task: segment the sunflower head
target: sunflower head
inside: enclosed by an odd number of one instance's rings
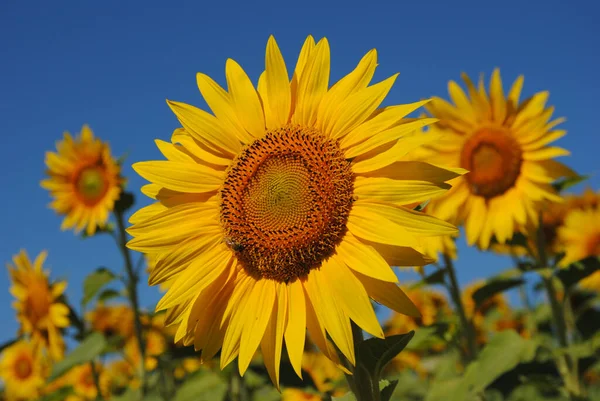
[[[563,225],[558,228],[558,239],[560,246],[565,252],[565,256],[560,260],[559,265],[565,267],[570,264],[589,257],[600,256],[600,208],[587,208],[580,210],[575,209],[569,212],[566,216]]]
[[[73,388],[76,399],[91,400],[95,400],[98,393],[93,374],[92,368],[90,362],[73,368],[67,373],[66,384],[71,385]],[[102,370],[100,365],[96,365],[95,369],[100,375]]]
[[[45,381],[45,376],[48,372],[47,366],[41,357],[40,353],[36,351],[35,345],[26,341],[19,341],[2,351],[2,357],[0,361],[0,377],[5,385],[5,393],[9,399],[35,399],[39,396]]]
[[[119,394],[127,387],[135,388],[139,388],[139,381],[134,378],[134,369],[128,361],[124,360],[114,360],[106,365],[101,371],[99,379],[101,392],[105,398],[109,398],[110,395]]]
[[[134,314],[132,309],[127,305],[122,304],[114,305],[110,305],[98,304],[95,309],[86,314],[86,320],[91,323],[92,330],[102,332],[105,336],[119,335],[126,339],[127,339],[133,336],[134,326]]]
[[[60,359],[64,352],[64,343],[62,337],[61,330],[69,325],[69,308],[59,300],[68,284],[63,281],[53,283],[49,281],[48,274],[43,269],[43,264],[47,256],[46,252],[41,252],[32,264],[25,250],[21,250],[19,254],[15,255],[12,262],[7,264],[12,284],[10,292],[16,299],[13,305],[17,313],[17,318],[21,325],[20,332],[31,335],[34,343],[46,349],[54,360]]]
[[[568,155],[569,151],[549,145],[567,132],[556,128],[564,119],[551,120],[554,108],[547,106],[548,92],[541,92],[521,102],[520,97],[524,77],[519,77],[505,96],[499,70],[495,69],[488,92],[481,78],[477,88],[466,74],[462,74],[467,88],[466,92],[455,82],[450,80],[449,91],[453,104],[436,97],[426,106],[429,114],[441,120],[429,128],[428,134],[441,135],[441,139],[424,147],[418,154],[425,160],[466,169],[469,173],[452,181],[453,187],[447,194],[433,200],[429,206],[432,214],[446,220],[464,222],[468,244],[476,244],[487,250],[493,237],[502,244],[512,237],[515,232],[529,224],[537,224],[540,203],[548,200],[561,201],[556,192],[550,184],[562,176],[573,176],[574,172],[553,159],[559,156]]]
[[[108,144],[94,137],[90,128],[86,124],[82,129],[80,135],[74,138],[68,133],[64,133],[64,140],[57,142],[57,152],[46,152],[47,177],[40,185],[49,191],[54,200],[49,206],[58,213],[65,216],[61,226],[62,230],[74,228],[76,232],[84,231],[89,235],[94,234],[97,228],[105,226],[111,211],[122,190],[123,180],[120,176],[120,168],[116,161],[112,158]]]
[[[293,368],[300,375],[306,330],[320,350],[336,364],[339,360],[331,339],[351,362],[355,360],[350,321],[376,336],[384,336],[370,303],[371,298],[404,314],[419,315],[417,310],[396,284],[397,278],[389,266],[419,266],[431,261],[423,255],[422,238],[456,233],[455,226],[413,210],[412,206],[448,190],[447,181],[463,174],[463,169],[450,170],[404,156],[433,138],[416,134],[415,130],[436,120],[405,118],[426,102],[380,108],[381,104],[394,83],[396,75],[370,86],[377,62],[376,50],[367,53],[352,72],[330,87],[329,82],[330,57],[328,40],[306,39],[291,77],[275,40],[271,37],[266,45],[265,70],[256,89],[242,68],[233,59],[226,62],[227,91],[203,73],[197,75],[198,86],[213,114],[183,103],[167,102],[184,127],[176,129],[170,142],[156,141],[166,160],[135,163],[133,168],[150,183],[141,190],[156,202],[136,212],[131,218],[129,248],[154,255],[156,262],[149,272],[150,285],[168,282],[169,289],[156,307],[167,310],[164,323],[177,327],[175,341],[200,349],[203,361],[221,351],[221,368],[239,356],[239,371],[243,374],[259,345],[272,380],[278,384],[281,354],[284,340]]]
[[[411,300],[419,311],[421,315],[413,317],[398,313],[394,313],[386,323],[385,328],[386,335],[390,335],[403,334],[416,329],[422,326],[429,326],[439,320],[440,316],[446,316],[450,314],[450,307],[445,297],[440,293],[431,289],[417,288],[412,289],[405,289],[406,294]]]

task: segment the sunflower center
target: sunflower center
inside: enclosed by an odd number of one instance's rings
[[[336,141],[326,138],[316,130],[289,125],[269,132],[243,150],[229,169],[221,193],[221,223],[225,232],[226,242],[235,253],[247,272],[255,277],[271,279],[286,282],[305,276],[312,269],[318,267],[325,258],[330,256],[344,234],[347,220],[353,201],[353,173]]]
[[[472,193],[488,199],[501,195],[513,186],[519,176],[522,162],[522,153],[518,143],[511,135],[501,130],[484,128],[478,131],[468,139],[463,147],[461,155],[461,167],[471,171],[465,176]]]
[[[103,169],[95,166],[93,167],[89,167],[82,169],[77,178],[76,183],[77,191],[85,201],[94,202],[96,201],[104,195],[108,187]]]
[[[18,358],[14,364],[15,374],[19,379],[26,379],[32,374],[33,370],[32,362],[29,357],[25,355]]]
[[[26,309],[25,313],[27,313],[31,322],[35,324],[40,321],[48,315],[50,306],[50,292],[47,283],[40,280],[36,280],[29,283],[28,286],[29,295],[26,302]]]

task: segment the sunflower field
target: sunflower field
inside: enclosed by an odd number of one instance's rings
[[[253,76],[236,61],[225,57],[225,85],[201,71],[195,76],[200,95],[188,102],[168,100],[161,112],[173,114],[173,126],[153,139],[160,156],[137,159],[118,154],[92,120],[74,133],[65,132],[38,162],[40,173],[36,181],[51,201],[44,213],[61,218],[54,230],[78,237],[77,246],[67,251],[85,255],[95,242],[105,244],[120,262],[112,266],[98,266],[91,255],[80,281],[48,268],[54,250],[33,252],[26,244],[11,250],[5,265],[12,314],[2,320],[18,322],[17,332],[6,329],[0,349],[0,400],[11,401],[195,401],[478,401],[600,401],[600,191],[591,184],[589,171],[578,171],[569,163],[571,151],[556,144],[566,133],[565,120],[544,89],[526,96],[524,75],[501,77],[500,68],[489,69],[475,79],[466,74],[448,78],[447,88],[404,102],[388,101],[399,74],[375,78],[377,68],[388,61],[374,49],[361,53],[339,78],[333,79],[331,69],[338,40],[308,35],[298,49],[283,49],[272,34],[267,40],[261,75]],[[465,248],[506,261],[505,267],[492,273],[477,265],[477,280],[458,280],[470,259],[460,257]],[[161,295],[157,303],[148,302],[149,287]],[[79,300],[66,293],[70,287],[80,288]]]

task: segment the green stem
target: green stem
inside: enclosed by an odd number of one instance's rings
[[[139,278],[133,267],[130,252],[126,245],[127,239],[123,217],[123,212],[115,210],[115,217],[117,222],[119,233],[118,239],[119,245],[125,261],[125,266],[128,278],[127,283],[128,294],[134,314],[134,327],[140,352],[141,362],[140,364],[141,386],[142,397],[145,393],[146,389],[145,354],[145,344],[143,336],[143,330],[141,320],[138,295],[137,290],[137,285]]]
[[[99,373],[98,372],[95,365],[95,361],[91,361],[90,363],[92,376],[97,390],[97,393],[96,400],[104,400],[101,390]]]
[[[460,287],[456,275],[454,266],[452,260],[448,255],[444,254],[443,256],[446,270],[450,281],[448,288],[451,297],[455,306],[461,322],[462,330],[466,341],[467,351],[462,350],[464,362],[468,363],[475,359],[477,355],[477,349],[473,327],[466,314],[462,299]]]

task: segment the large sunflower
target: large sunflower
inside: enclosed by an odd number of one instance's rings
[[[150,272],[149,283],[153,285],[175,279],[156,310],[168,309],[166,323],[179,325],[175,339],[202,351],[202,359],[209,359],[220,349],[222,368],[239,356],[239,370],[242,375],[260,344],[271,379],[277,384],[283,340],[295,371],[300,375],[306,330],[323,353],[334,361],[339,361],[328,335],[352,364],[355,360],[350,320],[377,337],[383,336],[369,298],[407,315],[419,313],[400,289],[390,264],[408,266],[423,265],[427,259],[418,250],[423,237],[455,233],[455,226],[403,206],[425,200],[449,188],[445,181],[458,176],[463,170],[450,171],[427,163],[406,160],[403,156],[432,137],[413,134],[414,130],[436,120],[403,118],[426,102],[379,108],[397,75],[368,87],[378,61],[375,49],[367,53],[353,71],[329,89],[330,53],[326,38],[316,44],[310,35],[303,46],[291,81],[275,39],[269,38],[266,51],[266,68],[256,88],[241,67],[230,58],[226,64],[227,92],[205,74],[196,75],[199,89],[214,115],[182,103],[168,101],[183,127],[173,133],[172,143],[157,141],[157,145],[168,160],[135,163],[133,168],[151,183],[141,190],[157,201],[132,215],[129,248],[156,255],[156,264]]]
[[[19,341],[2,351],[2,357],[0,361],[0,377],[4,383],[5,387],[5,396],[10,400],[30,400],[37,399],[40,395],[43,386],[45,382],[45,376],[47,372],[47,367],[42,360],[41,356],[30,342],[24,341]]]
[[[59,300],[67,285],[65,281],[50,283],[47,274],[43,269],[43,264],[47,256],[46,252],[41,252],[32,264],[26,252],[22,250],[13,257],[13,264],[7,264],[12,282],[10,292],[16,299],[13,305],[17,312],[17,317],[21,325],[20,331],[24,334],[30,335],[33,343],[47,349],[51,358],[55,360],[62,358],[64,351],[64,343],[60,329],[69,326],[69,308]]]
[[[467,75],[463,74],[468,96],[456,82],[449,81],[449,92],[454,105],[436,97],[426,107],[432,116],[441,120],[429,128],[429,134],[439,135],[440,139],[425,146],[418,153],[425,160],[443,165],[468,169],[469,173],[450,182],[454,186],[448,193],[432,201],[427,208],[431,213],[445,220],[457,219],[465,224],[467,241],[470,245],[476,243],[482,248],[488,248],[493,235],[499,243],[505,243],[517,229],[538,221],[538,201],[550,200],[561,201],[550,184],[561,176],[573,174],[568,168],[552,159],[569,154],[565,149],[547,145],[565,135],[566,131],[554,128],[564,119],[551,120],[554,108],[546,106],[549,92],[541,92],[519,103],[523,77],[517,79],[506,96],[503,91],[499,70],[492,73],[489,96],[481,78],[477,89]]]
[[[49,177],[41,182],[41,186],[49,191],[54,199],[50,205],[56,212],[66,216],[61,226],[63,230],[74,228],[77,233],[85,228],[87,235],[93,235],[98,227],[104,227],[121,191],[120,167],[112,157],[109,146],[93,136],[91,129],[85,124],[79,136],[75,139],[68,133],[64,133],[64,139],[57,143],[57,153],[47,152],[45,161],[48,168],[47,173]]]

